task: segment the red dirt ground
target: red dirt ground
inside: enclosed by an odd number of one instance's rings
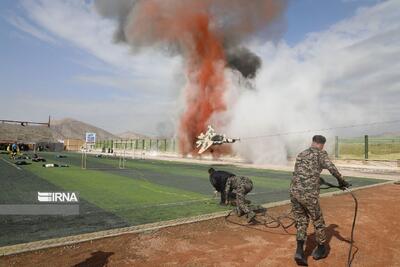
[[[291,234],[286,233],[281,229],[268,229],[263,226],[242,226],[225,221],[223,217],[212,220],[166,228],[151,232],[136,234],[127,234],[79,244],[8,256],[0,258],[0,266],[186,266],[296,266],[293,260],[295,245],[294,226],[287,231]],[[400,266],[400,210],[399,206],[400,194],[400,186],[390,184],[357,191],[355,193],[359,200],[359,215],[356,226],[355,235],[355,245],[358,249],[352,266]],[[309,266],[346,266],[349,243],[350,231],[353,215],[353,199],[348,195],[341,195],[321,199],[321,203],[327,225],[330,253],[328,257],[317,262],[308,256]],[[310,255],[314,245],[311,224],[309,229],[310,235],[307,243],[306,254]],[[269,213],[276,215],[281,214],[291,208],[287,206],[270,209]],[[242,220],[231,215],[230,220],[239,223],[246,223]]]

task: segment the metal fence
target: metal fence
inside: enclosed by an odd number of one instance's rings
[[[177,140],[173,139],[133,139],[131,140],[110,140],[100,141],[96,142],[95,147],[97,149],[101,149],[106,153],[109,149],[116,150],[131,150],[152,151],[165,152],[169,152],[173,153],[178,151],[178,147]]]
[[[359,159],[382,160],[400,160],[400,136],[377,137],[365,135],[361,137],[349,138],[335,137],[334,149],[332,149],[332,156],[338,159]],[[179,151],[178,147],[178,143],[176,139],[134,139],[130,140],[109,140],[96,142],[95,148],[103,150],[103,152],[108,152],[110,149],[115,150],[128,150],[151,151],[175,153]]]
[[[364,137],[352,138],[345,138],[335,137],[335,157],[339,159],[350,159],[391,160],[400,160],[400,136],[380,137],[376,137],[365,135]]]

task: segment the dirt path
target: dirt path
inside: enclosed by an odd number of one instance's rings
[[[295,246],[295,231],[293,227],[288,230],[289,234],[280,229],[268,229],[263,226],[242,226],[228,222],[221,218],[202,222],[166,228],[152,232],[137,234],[130,234],[63,247],[54,248],[0,258],[0,266],[296,266],[292,259]],[[359,216],[357,222],[355,236],[355,245],[358,249],[352,266],[400,266],[400,222],[400,209],[398,204],[400,199],[400,186],[391,184],[357,191],[355,193],[359,199]],[[316,262],[308,256],[309,266],[345,266],[349,245],[350,229],[353,216],[353,201],[349,195],[341,195],[321,199],[322,207],[328,227],[330,253],[327,259]],[[269,213],[277,215],[287,211],[290,207],[284,206],[271,209]],[[315,245],[312,234],[307,242],[306,252],[309,256]],[[245,223],[241,219],[231,216],[230,220],[237,223]]]

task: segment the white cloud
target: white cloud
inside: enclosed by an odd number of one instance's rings
[[[54,44],[58,43],[57,42],[54,38],[44,32],[31,24],[28,23],[24,18],[16,16],[9,16],[5,18],[8,23],[9,23],[23,32],[27,33],[43,41],[48,42]]]
[[[284,42],[274,45],[269,43],[253,47],[262,57],[264,64],[256,80],[257,91],[248,91],[241,94],[232,111],[233,121],[229,131],[236,136],[260,136],[270,133],[281,133],[348,125],[400,118],[399,102],[400,98],[400,28],[400,1],[388,1],[372,7],[359,9],[355,16],[337,23],[325,31],[309,34],[305,40],[291,48]],[[252,160],[258,162],[285,161],[287,149],[297,152],[305,147],[314,133],[311,132],[303,135],[293,135],[270,138],[244,140],[236,145],[237,150]],[[370,134],[387,131],[387,124],[379,127],[369,127],[323,132],[328,136],[348,134]]]
[[[132,56],[132,51],[126,46],[113,43],[112,38],[115,29],[115,25],[113,21],[103,18],[98,15],[91,2],[76,0],[65,1],[59,0],[27,0],[23,2],[23,6],[30,19],[48,31],[71,44],[85,51],[117,69],[137,75],[145,74],[148,75],[153,73],[162,74],[170,71],[171,64],[175,64],[176,59],[168,57],[156,51],[151,50],[143,51]]]

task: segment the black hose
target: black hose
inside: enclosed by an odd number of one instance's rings
[[[289,228],[293,225],[295,224],[295,219],[290,216],[291,212],[292,214],[292,209],[291,211],[283,215],[277,216],[279,217],[274,217],[268,214],[266,210],[261,214],[264,218],[268,217],[272,219],[270,220],[264,220],[260,222],[259,219],[261,218],[256,218],[257,222],[262,224],[263,225],[268,228],[277,228],[282,227],[282,228],[285,232],[289,234],[290,233],[286,230]],[[239,224],[228,220],[228,217],[233,213],[233,209],[225,216],[225,220],[230,223]],[[285,225],[282,221],[282,219],[288,219],[292,221],[289,224]],[[238,224],[242,226],[248,226],[246,225]]]
[[[355,205],[354,213],[351,231],[350,245],[349,250],[347,262],[347,266],[350,267],[354,258],[353,256],[352,258],[352,252],[354,240],[354,232],[356,220],[358,212],[358,200],[352,191],[346,187],[342,187],[326,182],[324,179],[320,178],[321,183],[322,185],[326,185],[328,187],[321,187],[321,189],[325,189],[336,188],[343,190],[349,193],[352,197],[354,201]]]
[[[354,200],[355,204],[354,216],[353,219],[351,231],[350,247],[349,250],[347,264],[348,267],[351,267],[352,261],[353,260],[352,256],[352,252],[354,240],[354,232],[357,215],[358,209],[358,201],[353,192],[347,188],[343,189],[350,194]]]
[[[292,214],[292,210],[289,211],[289,212],[283,215],[277,216],[279,217],[274,217],[269,214],[265,211],[264,216],[264,217],[268,217],[272,219],[270,221],[264,220],[263,224],[268,228],[275,228],[282,227],[283,230],[288,234],[287,229],[291,227],[291,226],[295,224],[295,219],[290,216]],[[288,219],[292,221],[289,224],[285,225],[282,221],[284,219]],[[270,224],[276,224],[274,225],[270,226],[272,225]]]

